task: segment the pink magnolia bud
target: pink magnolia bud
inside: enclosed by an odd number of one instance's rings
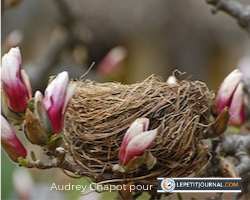
[[[97,67],[97,70],[100,75],[109,75],[113,73],[119,66],[119,64],[123,61],[126,56],[126,51],[123,47],[119,46],[117,46],[108,52],[108,53],[103,59]]]
[[[230,73],[224,80],[223,83],[222,83],[217,95],[217,114],[219,114],[226,106],[230,107],[231,102],[235,91],[243,76],[243,73],[241,72],[237,69],[236,69]]]
[[[139,134],[148,130],[149,123],[149,119],[147,118],[139,118],[134,121],[128,130],[127,130],[123,139],[119,153],[119,158],[124,158],[125,154],[126,148],[130,140],[135,136]]]
[[[118,156],[123,165],[127,165],[135,156],[139,156],[143,154],[147,148],[151,145],[157,133],[157,129],[151,131],[147,131],[149,123],[149,120],[146,118],[140,118],[135,121],[130,127],[127,131],[124,137],[119,154]]]
[[[2,75],[1,77],[3,90],[7,97],[8,103],[8,107],[15,112],[24,112],[27,107],[28,100],[31,98],[32,94],[29,78],[28,77],[24,70],[21,70],[21,56],[20,51],[18,47],[14,48],[11,48],[9,52],[4,55],[2,59]]]
[[[230,124],[235,126],[239,126],[243,124],[245,120],[245,107],[244,102],[245,94],[243,90],[243,84],[241,81],[237,87],[237,88],[233,96],[232,103],[231,103],[229,111],[230,115]]]
[[[151,145],[155,138],[157,134],[157,129],[154,129],[154,130],[143,132],[137,135],[131,139],[127,146],[125,156],[123,160],[123,165],[125,165],[129,163],[135,156],[139,156],[143,154],[147,148]]]
[[[1,144],[4,149],[9,156],[14,162],[18,162],[18,158],[21,157],[25,158],[27,154],[26,150],[20,141],[17,137],[15,132],[13,129],[3,116],[1,116]]]
[[[69,78],[68,74],[65,70],[64,72],[60,73],[48,86],[45,91],[45,96],[43,100],[43,104],[49,116],[52,125],[55,132],[58,133],[63,129],[65,112],[66,112],[68,104],[74,93],[76,86],[76,84],[71,83],[68,87]]]

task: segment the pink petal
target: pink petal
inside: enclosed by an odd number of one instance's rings
[[[65,101],[63,109],[63,113],[64,115],[67,110],[68,105],[75,92],[75,90],[77,86],[77,84],[75,83],[70,83],[67,89],[65,100]]]
[[[149,119],[147,118],[138,118],[140,119],[136,119],[132,124],[125,134],[125,135],[122,142],[118,157],[119,157],[120,161],[122,162],[124,158],[125,152],[125,150],[130,140],[137,135],[147,130],[148,130],[149,123]]]
[[[9,106],[13,111],[18,112],[23,112],[25,111],[27,107],[28,101],[26,90],[26,89],[22,82],[18,81],[15,84],[10,86],[4,83],[3,84],[3,89],[5,92],[8,98],[8,102]]]
[[[8,102],[9,106],[13,111],[18,112],[24,112],[27,106],[27,104],[29,97],[28,92],[23,81],[21,77],[21,56],[19,48],[17,47],[18,48],[13,48],[7,53],[3,56],[2,61],[2,69],[1,71],[2,75],[1,77],[3,89],[5,92],[8,98]]]
[[[21,63],[21,55],[20,50],[17,46],[16,48],[11,48],[9,52],[5,54],[2,58],[2,81],[5,83],[11,84],[15,84],[16,80],[20,79]]]
[[[3,116],[1,116],[1,143],[6,152],[9,156],[14,162],[18,162],[17,158],[19,157],[23,157],[25,158],[27,154],[26,150],[20,141],[17,137],[15,132],[13,129]]]
[[[230,107],[230,106],[232,99],[234,93],[244,74],[237,69],[236,69],[230,73],[224,80],[223,83],[222,83],[217,95],[217,114],[219,114],[226,106]]]
[[[64,104],[66,91],[67,89],[68,81],[69,79],[68,74],[66,71],[59,73],[55,79],[50,82],[45,91],[45,95],[43,103],[44,103],[46,109],[49,110],[52,105],[51,104],[53,100],[51,99],[55,99],[57,100],[56,105],[61,107]]]
[[[24,84],[27,91],[27,93],[28,99],[32,98],[32,90],[29,77],[25,71],[26,70],[21,70],[21,74],[22,80]]]
[[[244,102],[245,94],[243,90],[243,83],[239,83],[239,84],[233,96],[232,102],[229,110],[230,116],[230,124],[235,126],[239,126],[243,124],[245,120],[245,109]]]
[[[43,102],[44,106],[47,111],[51,121],[53,127],[55,132],[57,133],[61,131],[63,127],[63,121],[64,119],[63,110],[65,102],[66,94],[68,86],[69,77],[67,72],[65,71],[58,74],[58,75],[48,86],[45,91],[45,96],[43,100]]]
[[[157,134],[157,129],[155,129],[153,130],[141,133],[138,135],[132,138],[131,140],[128,144],[126,150],[125,157],[122,163],[124,165],[128,164],[130,160],[136,156],[139,156],[143,154],[148,147],[152,144]]]

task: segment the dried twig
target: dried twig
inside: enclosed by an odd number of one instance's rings
[[[214,14],[218,12],[220,10],[225,12],[236,19],[240,25],[240,26],[244,28],[250,33],[250,4],[249,6],[245,6],[240,3],[240,2],[233,0],[206,0],[208,4],[215,6],[215,7],[212,11]]]
[[[250,134],[246,135],[229,135],[224,137],[222,142],[221,145],[221,151],[227,155],[235,156],[238,159],[239,163],[236,167],[236,169],[237,173],[241,176],[249,172],[250,172]]]

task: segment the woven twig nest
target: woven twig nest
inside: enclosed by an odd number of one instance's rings
[[[132,181],[139,184],[156,184],[156,177],[185,177],[198,172],[201,168],[205,166],[209,158],[209,152],[207,148],[203,143],[203,133],[209,127],[212,103],[214,99],[214,94],[210,92],[206,85],[199,81],[180,81],[176,84],[169,84],[158,77],[152,76],[141,82],[129,85],[118,83],[99,83],[91,81],[77,81],[78,85],[76,91],[66,115],[66,130],[64,135],[66,146],[70,155],[67,159],[71,162],[80,166],[87,172],[86,174],[96,182],[105,181],[105,183],[112,182],[112,184]],[[140,165],[139,167],[127,172],[121,173],[115,173],[112,169],[114,165],[119,164],[118,154],[124,134],[129,127],[136,119],[143,117],[150,118],[149,130],[158,128],[157,136],[148,150],[156,159],[156,162],[151,169],[145,164]]]

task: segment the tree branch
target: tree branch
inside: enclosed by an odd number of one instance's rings
[[[208,4],[212,5],[215,7],[212,11],[215,15],[219,10],[223,11],[231,16],[237,20],[241,27],[242,27],[247,30],[248,33],[250,33],[250,5],[246,6],[243,5],[237,1],[233,0],[206,0]]]
[[[237,158],[239,163],[236,167],[236,169],[237,173],[241,176],[249,172],[250,172],[250,134],[246,135],[230,135],[224,136],[223,140],[221,144],[221,150],[223,154],[229,155],[233,156]]]

